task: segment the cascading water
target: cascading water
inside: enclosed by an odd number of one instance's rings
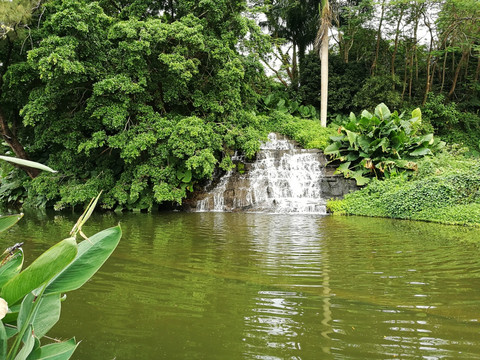
[[[269,141],[263,144],[255,162],[247,166],[247,171],[241,174],[237,171],[232,171],[223,176],[216,187],[201,200],[197,202],[196,211],[234,211],[238,210],[256,212],[289,213],[326,213],[325,201],[322,197],[322,182],[324,175],[324,159],[318,150],[307,150],[299,148],[294,142],[280,137],[272,132],[269,136]]]

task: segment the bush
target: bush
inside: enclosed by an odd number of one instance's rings
[[[427,101],[422,109],[426,121],[432,125],[436,133],[449,143],[454,143],[467,146],[472,154],[477,155],[480,150],[480,117],[476,114],[469,112],[464,112],[459,110],[457,104],[453,102],[447,102],[444,96],[430,93]]]
[[[280,112],[273,112],[270,117],[270,122],[268,127],[269,131],[281,133],[298,142],[302,147],[307,149],[312,148],[323,150],[328,146],[330,137],[336,133],[336,127],[332,125],[326,128],[322,127],[318,119],[304,119]]]
[[[338,128],[339,135],[330,139],[334,142],[325,149],[325,154],[342,163],[337,169],[337,173],[343,173],[345,177],[354,177],[358,185],[363,185],[369,182],[368,178],[373,176],[378,178],[396,176],[402,171],[417,169],[416,161],[427,155],[431,155],[446,144],[434,139],[433,134],[421,135],[418,130],[421,123],[421,113],[418,108],[413,111],[410,118],[405,119],[396,112],[391,113],[387,106],[382,103],[375,108],[375,115],[364,110],[358,118],[352,113],[348,119]]]
[[[444,151],[439,156],[425,159],[419,162],[419,171],[410,179],[398,177],[382,181],[374,180],[365,189],[346,195],[343,200],[333,200],[328,203],[329,210],[336,214],[345,214],[418,220],[438,222],[447,224],[480,225],[480,164],[476,161],[460,155],[454,156]]]

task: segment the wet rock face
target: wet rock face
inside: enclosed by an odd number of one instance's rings
[[[255,162],[251,163],[238,162],[244,166],[236,166],[242,171],[234,170],[224,175],[203,192],[197,193],[195,197],[187,201],[187,207],[194,211],[239,211],[289,213],[326,213],[326,200],[335,197],[339,198],[357,188],[354,182],[333,174],[334,169],[326,167],[327,160],[321,151],[313,149],[302,149],[294,142],[276,134],[269,134],[269,142],[263,144]]]

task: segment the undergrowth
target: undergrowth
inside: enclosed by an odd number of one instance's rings
[[[400,176],[389,179],[372,181],[368,186],[356,192],[346,195],[343,200],[332,200],[328,202],[328,208],[335,214],[368,216],[418,220],[460,225],[471,225],[480,226],[480,164],[476,158],[470,158],[464,155],[461,150],[453,148],[434,157],[428,157],[419,162],[418,171],[410,178]]]

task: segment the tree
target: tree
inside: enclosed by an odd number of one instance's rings
[[[321,62],[321,104],[320,119],[322,127],[326,127],[328,92],[328,33],[331,26],[332,13],[328,0],[322,0],[322,3],[319,7],[319,12],[321,15],[320,20],[320,24],[315,43],[315,47],[318,49]]]
[[[28,21],[30,20],[32,13],[36,11],[40,5],[42,1],[22,0],[17,1],[2,1],[0,5],[0,42],[4,49],[0,62],[0,132],[4,141],[12,150],[18,158],[28,160],[29,157],[24,147],[19,140],[15,131],[11,127],[12,121],[9,121],[7,114],[1,102],[3,91],[3,78],[14,57],[13,51],[15,39],[28,28]],[[18,166],[27,173],[30,178],[34,178],[40,173],[37,169]]]
[[[152,11],[150,1],[118,2],[116,11],[100,3],[83,0],[51,0],[44,5],[38,31],[33,32],[33,46],[27,57],[9,66],[4,77],[5,99],[16,100],[10,104],[13,113],[21,114],[21,140],[28,145],[28,149],[54,168],[62,169],[62,174],[42,175],[29,184],[29,194],[51,204],[61,198],[56,207],[82,203],[104,188],[103,206],[148,209],[161,202],[180,202],[197,183],[211,177],[216,167],[228,169],[232,166],[231,155],[238,149],[252,155],[256,146],[250,144],[260,136],[253,126],[251,111],[255,109],[257,99],[256,88],[261,88],[263,72],[255,57],[239,53],[245,37],[254,25],[243,16],[246,3],[242,0],[161,2],[155,3],[163,12]],[[22,92],[12,96],[16,85],[22,86]]]

